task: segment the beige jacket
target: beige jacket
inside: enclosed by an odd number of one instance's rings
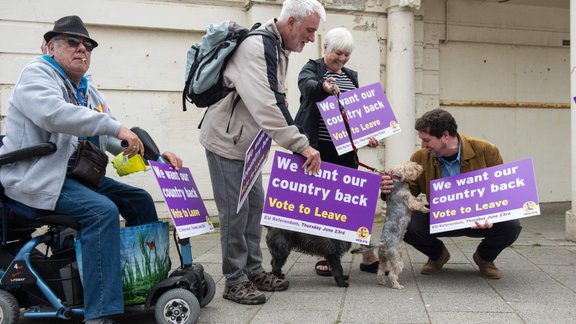
[[[249,37],[241,43],[236,52],[228,63],[224,75],[225,86],[237,89],[217,103],[208,108],[201,127],[200,142],[206,149],[216,154],[229,159],[244,160],[246,151],[261,128],[277,143],[284,148],[297,153],[309,146],[307,137],[294,125],[293,120],[287,108],[285,94],[285,81],[290,51],[284,50],[281,45],[282,39],[273,19],[260,26],[276,34],[277,38],[276,42],[271,38],[258,35]],[[239,95],[241,99],[233,110],[234,99]]]
[[[475,138],[468,138],[459,134],[461,145],[461,174],[464,173],[503,164],[503,159],[497,147],[493,144],[484,140]],[[410,188],[413,195],[417,196],[421,193],[425,193],[429,202],[430,196],[430,192],[429,187],[430,181],[441,178],[440,163],[437,158],[431,156],[426,149],[420,149],[412,155],[411,160],[418,163],[423,167],[424,171],[419,177],[415,183],[410,183]]]

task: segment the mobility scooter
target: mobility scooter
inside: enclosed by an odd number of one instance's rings
[[[17,323],[22,315],[25,318],[51,318],[70,319],[83,316],[84,312],[82,287],[77,257],[75,252],[74,231],[81,230],[79,225],[72,216],[49,214],[26,206],[5,196],[0,184],[1,234],[0,257],[0,324],[10,324]],[[203,268],[201,264],[193,263],[189,239],[178,239],[174,228],[174,239],[177,243],[180,265],[165,278],[154,285],[140,305],[125,306],[126,313],[153,310],[157,323],[195,323],[199,316],[200,308],[211,302],[215,293],[215,281]],[[55,144],[48,142],[0,155],[0,166],[17,161],[50,154],[56,151]],[[139,128],[133,128],[145,145],[145,160],[161,160],[158,148],[147,133]]]

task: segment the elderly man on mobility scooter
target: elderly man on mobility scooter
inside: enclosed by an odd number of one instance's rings
[[[113,323],[109,316],[123,313],[124,309],[120,262],[120,232],[119,213],[125,219],[127,227],[158,221],[153,200],[147,192],[104,176],[104,170],[92,170],[103,175],[100,179],[91,178],[95,172],[90,172],[87,179],[75,168],[78,149],[94,147],[117,154],[123,150],[126,155],[144,154],[144,145],[137,135],[114,118],[103,96],[84,76],[90,65],[92,51],[99,45],[90,36],[81,19],[76,16],[67,16],[56,21],[53,29],[44,35],[47,54],[36,58],[24,68],[9,101],[6,126],[7,130],[0,153],[5,153],[43,142],[50,141],[56,144],[57,150],[52,154],[5,165],[0,168],[0,178],[7,197],[28,206],[49,212],[74,216],[80,225],[79,239],[81,243],[83,257],[84,314],[86,323]],[[177,170],[183,165],[181,159],[173,153],[166,152],[161,156]],[[122,149],[121,140],[128,144]]]

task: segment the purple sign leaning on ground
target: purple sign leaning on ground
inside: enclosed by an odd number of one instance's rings
[[[471,227],[475,221],[483,222],[487,220],[494,223],[515,219],[539,215],[540,210],[532,160],[531,158],[521,160],[454,176],[434,180],[430,182],[430,233],[437,233]]]
[[[265,200],[261,223],[263,225],[367,245],[370,241],[372,226],[379,193],[380,175],[361,171],[325,162],[322,162],[320,171],[314,175],[306,175],[301,167],[305,161],[303,157],[276,151],[273,162]]]
[[[241,207],[248,195],[252,187],[259,175],[266,161],[267,161],[271,146],[272,141],[271,137],[262,130],[261,129],[250,145],[246,153],[245,158],[241,186],[237,208],[237,213],[239,212]]]
[[[197,235],[214,231],[214,228],[191,174],[188,168],[181,168],[180,171],[175,171],[171,165],[153,161],[149,161],[171,215],[172,219],[177,231],[178,235],[182,239]]]
[[[340,102],[345,109],[350,128],[351,134],[354,144],[357,148],[368,145],[369,137],[372,136],[379,140],[397,133],[401,131],[400,127],[387,99],[380,83],[375,83],[360,88],[341,93],[339,96]],[[352,147],[350,142],[350,138],[344,124],[344,120],[339,108],[336,96],[331,96],[316,104],[326,125],[327,129],[339,155],[352,151]]]

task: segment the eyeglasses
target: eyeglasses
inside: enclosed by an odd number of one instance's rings
[[[94,44],[87,40],[82,39],[74,37],[61,37],[63,38],[58,38],[55,40],[64,40],[67,42],[68,46],[76,48],[82,43],[88,52],[90,52],[95,48]]]

